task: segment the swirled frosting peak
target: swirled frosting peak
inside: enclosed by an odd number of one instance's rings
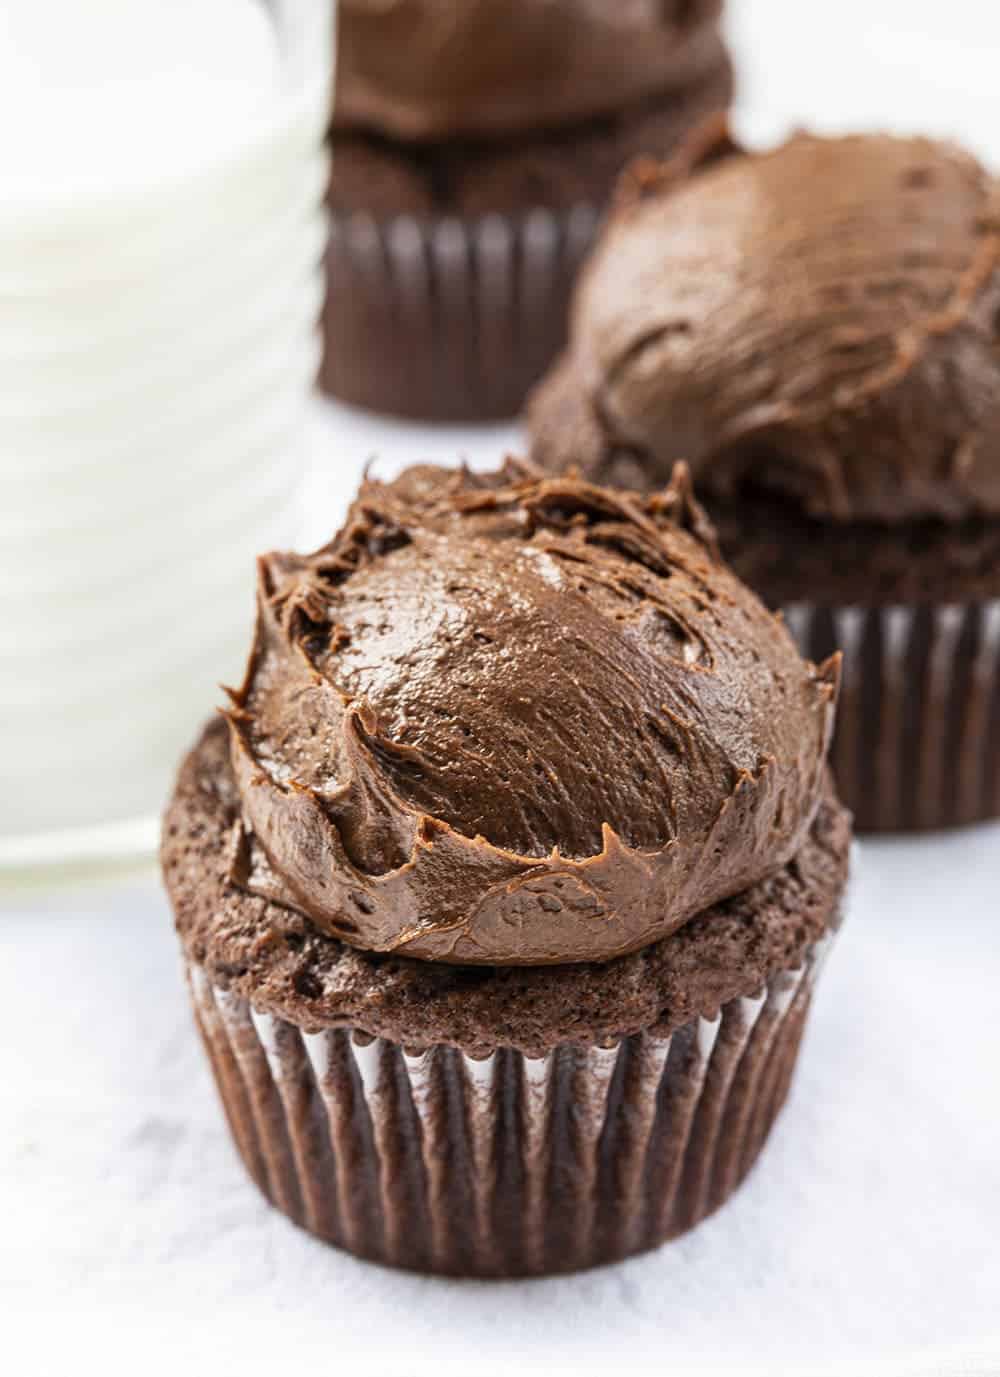
[[[784,628],[717,559],[709,526],[689,495],[683,472],[669,489],[648,500],[591,486],[571,477],[547,479],[511,461],[492,476],[431,468],[413,468],[391,485],[366,481],[340,534],[312,556],[271,555],[260,563],[258,626],[246,678],[230,710],[231,755],[243,813],[234,841],[232,877],[243,886],[301,910],[322,930],[362,948],[454,963],[535,964],[610,959],[669,933],[716,900],[748,887],[786,863],[800,845],[820,797],[835,691],[836,664],[817,670],[800,658]]]

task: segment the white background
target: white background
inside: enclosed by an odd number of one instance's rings
[[[390,1273],[343,1256],[306,1237],[262,1202],[234,1156],[189,1018],[167,908],[153,875],[0,897],[0,1370],[19,1373],[207,1371],[354,1372],[390,1373],[687,1371],[1000,1373],[1000,825],[948,837],[863,845],[850,919],[823,977],[791,1100],[759,1165],[735,1199],[695,1233],[653,1255],[573,1278],[510,1284],[451,1283]],[[732,0],[734,37],[744,74],[745,126],[763,134],[796,123],[898,125],[959,134],[1000,165],[1000,15],[989,0],[926,4],[897,0]],[[495,458],[513,433],[392,427],[330,407],[321,418],[311,518],[317,540],[331,532],[364,459]]]

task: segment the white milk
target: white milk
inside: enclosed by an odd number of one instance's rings
[[[315,322],[321,298],[323,135],[329,96],[331,0],[85,0],[5,0],[0,9],[0,120],[5,131],[0,197],[0,867],[147,844],[179,755],[221,697],[218,682],[238,680],[251,629],[255,553],[297,541],[308,398],[317,361]]]

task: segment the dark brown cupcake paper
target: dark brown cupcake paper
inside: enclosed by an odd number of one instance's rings
[[[328,295],[325,311],[326,351],[320,382],[329,393],[352,404],[416,418],[479,420],[510,417],[563,343],[570,288],[595,234],[600,212],[595,206],[581,205],[565,213],[537,209],[522,215],[489,215],[471,222],[455,217],[426,220],[404,214],[384,221],[365,213],[332,213],[327,259]]]
[[[536,1060],[504,1047],[479,1060],[450,1045],[411,1050],[341,1028],[307,1034],[279,1017],[257,1012],[240,996],[214,987],[197,965],[187,967],[195,1013],[237,1147],[253,1179],[271,1202],[299,1225],[357,1256],[404,1268],[465,1276],[510,1277],[591,1267],[650,1248],[690,1228],[722,1204],[754,1164],[788,1091],[813,986],[830,941],[829,935],[811,949],[800,969],[776,975],[758,995],[730,1000],[714,1019],[698,1018],[663,1039],[641,1032],[608,1046],[562,1046]]]
[[[857,831],[883,832],[946,828],[1000,817],[1000,599],[965,603],[824,607],[800,602],[784,608],[787,624],[805,656],[822,658],[841,648],[844,655],[837,728],[830,756],[842,801],[853,811]]]

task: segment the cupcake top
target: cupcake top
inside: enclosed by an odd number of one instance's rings
[[[948,144],[878,135],[825,139],[801,134],[771,153],[728,157],[686,179],[671,169],[641,172],[610,223],[577,288],[569,352],[531,404],[536,458],[547,468],[579,463],[587,474],[658,485],[683,456],[704,495],[727,497],[749,488],[791,499],[811,516],[832,521],[868,520],[886,522],[1000,513],[1000,185],[970,156]]]
[[[723,0],[541,0],[360,0],[341,0],[335,121],[340,128],[367,128],[401,140],[420,141],[512,134],[575,122],[616,111],[689,81],[694,71],[719,59],[715,27]]]
[[[238,886],[303,913],[319,930],[365,950],[460,964],[520,965],[608,960],[670,934],[713,903],[777,872],[801,846],[820,800],[835,693],[836,664],[818,670],[801,660],[784,628],[718,560],[710,531],[681,474],[667,491],[646,500],[565,478],[547,480],[511,461],[492,476],[417,467],[392,484],[365,483],[341,533],[313,556],[271,555],[260,562],[258,624],[247,673],[229,714],[231,760],[240,817],[232,838],[230,877]]]

